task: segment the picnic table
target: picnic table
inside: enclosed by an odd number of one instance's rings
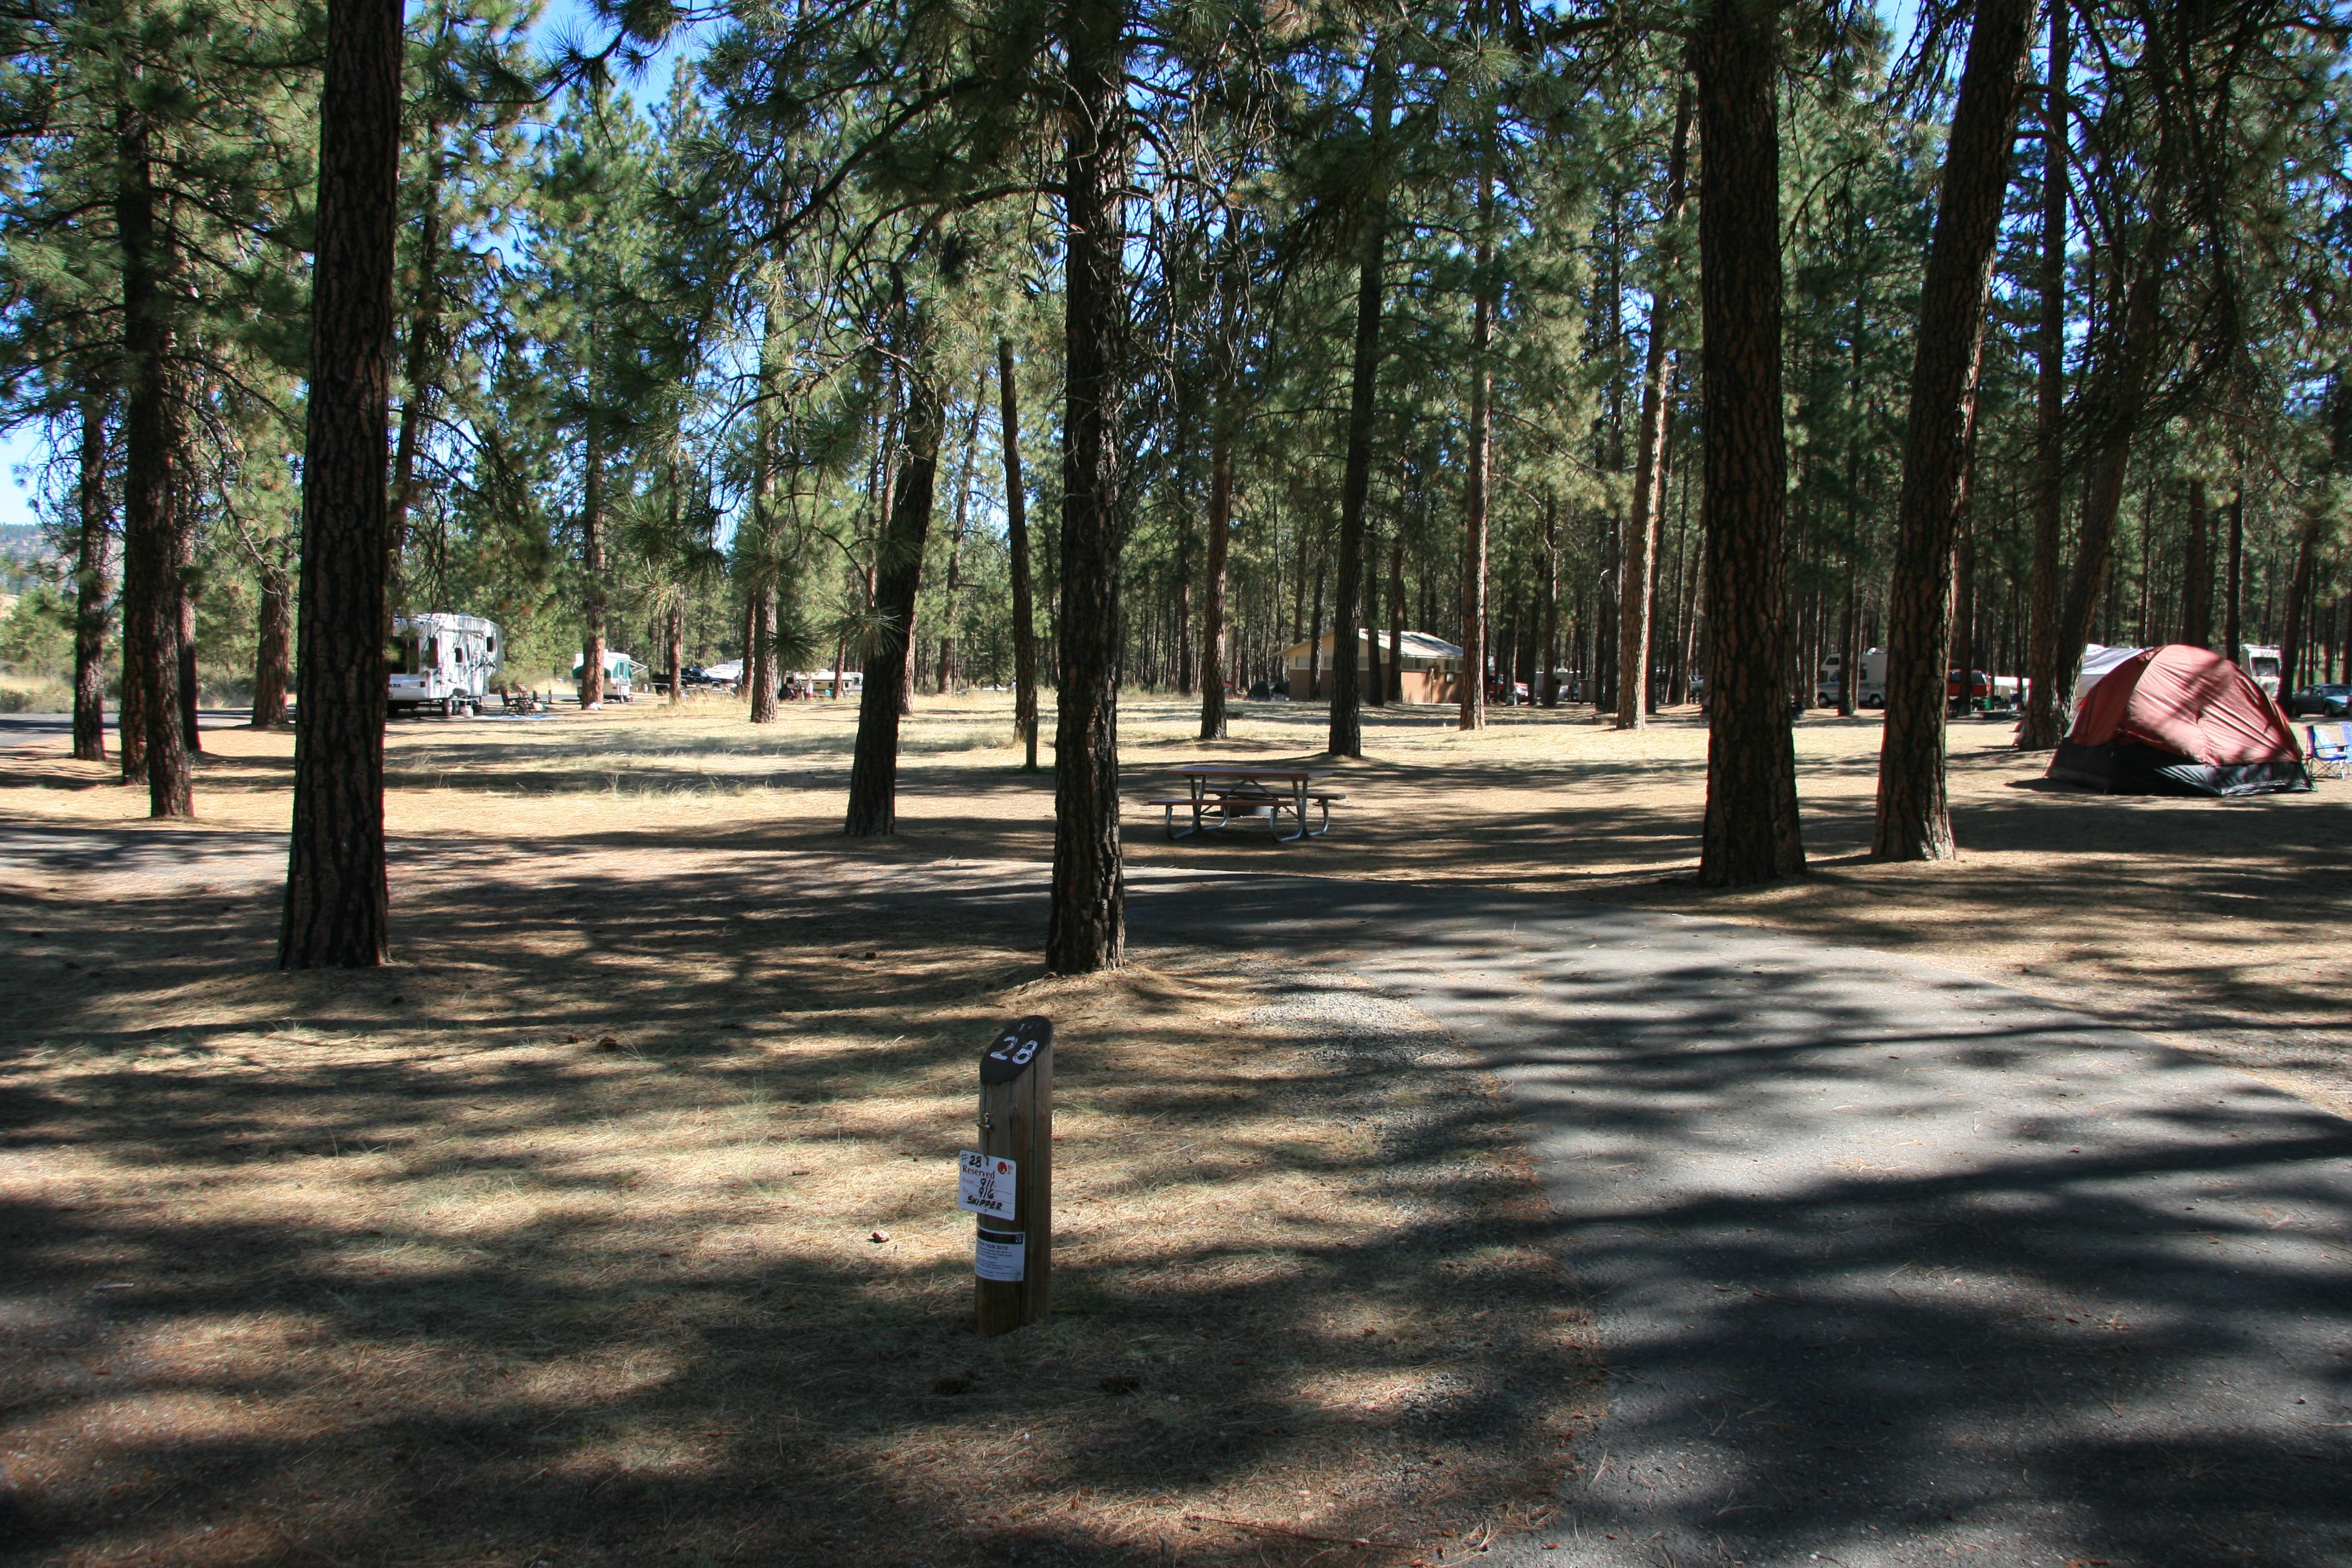
[[[1188,786],[1186,795],[1154,797],[1146,804],[1161,806],[1167,836],[1172,840],[1206,831],[1219,831],[1241,820],[1264,820],[1277,839],[1290,842],[1328,831],[1331,804],[1345,800],[1345,795],[1314,787],[1329,774],[1285,763],[1190,763],[1178,770]],[[1188,825],[1179,828],[1175,814],[1180,808],[1188,812]],[[1319,808],[1319,822],[1308,826],[1309,805]],[[1283,832],[1285,816],[1295,826],[1295,831]]]

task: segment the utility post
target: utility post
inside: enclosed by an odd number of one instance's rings
[[[1033,1015],[998,1032],[980,1060],[979,1149],[961,1157],[959,1205],[978,1215],[975,1252],[975,1327],[982,1335],[1003,1334],[1048,1315],[1051,1272],[1052,1023]]]

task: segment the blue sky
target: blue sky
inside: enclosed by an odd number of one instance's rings
[[[29,427],[0,435],[0,524],[25,524],[36,521],[30,488],[30,471],[43,458],[41,431]],[[559,37],[593,44],[601,40],[607,29],[595,22],[584,0],[551,0],[541,29],[551,49]],[[678,51],[673,47],[656,58],[644,79],[629,84],[632,94],[643,102],[656,102],[665,96]],[[1895,27],[1898,39],[1907,38],[1916,18],[1918,0],[1880,0],[1880,7]]]
[[[32,471],[44,459],[45,435],[37,426],[0,434],[0,525],[31,524],[37,521],[31,488]],[[541,33],[551,51],[560,37],[592,45],[601,42],[609,30],[595,22],[583,0],[551,0]],[[626,85],[633,97],[643,102],[658,101],[667,92],[678,50],[672,47],[655,58],[644,77]]]

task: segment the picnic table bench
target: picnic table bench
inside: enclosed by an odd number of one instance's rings
[[[1151,797],[1146,804],[1162,808],[1164,827],[1171,840],[1224,828],[1240,820],[1264,820],[1277,840],[1292,841],[1328,832],[1331,805],[1346,800],[1344,795],[1314,787],[1329,775],[1300,767],[1256,763],[1204,763],[1188,765],[1178,770],[1186,782],[1187,794]],[[1181,828],[1175,817],[1179,809],[1188,812],[1188,822]],[[1312,827],[1308,823],[1309,806],[1318,808],[1319,819]],[[1294,831],[1283,832],[1285,817],[1294,826]]]

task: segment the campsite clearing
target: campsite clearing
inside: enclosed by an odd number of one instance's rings
[[[401,723],[389,735],[396,965],[371,977],[270,973],[290,739],[208,731],[194,824],[152,826],[108,771],[36,749],[0,759],[0,876],[23,897],[8,922],[5,1070],[17,1120],[5,1196],[30,1274],[9,1300],[24,1328],[7,1373],[18,1410],[0,1462],[27,1512],[84,1555],[247,1563],[302,1542],[360,1562],[432,1521],[434,1561],[638,1562],[653,1539],[715,1558],[961,1562],[1014,1544],[1028,1561],[1286,1560],[1405,1519],[1421,1546],[1538,1519],[1597,1394],[1590,1327],[1563,1300],[1542,1214],[1492,1085],[1414,1012],[1293,963],[1294,950],[1348,940],[1310,921],[1237,952],[1207,915],[1110,978],[1039,981],[1030,921],[992,930],[919,897],[1051,855],[1051,775],[1018,773],[1003,698],[923,701],[908,729],[898,837],[853,846],[838,831],[855,711],[804,702],[761,731],[719,700],[540,721]],[[2349,1105],[2328,981],[2346,903],[2346,786],[2237,803],[2091,796],[2046,786],[1993,722],[1954,728],[1960,863],[1941,868],[1864,861],[1877,724],[1809,718],[1798,736],[1815,874],[1790,887],[1710,896],[1690,886],[1706,734],[1687,714],[1623,734],[1580,714],[1509,711],[1467,736],[1430,710],[1370,716],[1371,761],[1331,769],[1360,809],[1345,832],[1296,845],[1231,834],[1171,846],[1139,809],[1128,825],[1132,863],[1194,876],[1255,870],[1703,912],[1973,970],[2252,1066],[2322,1104]],[[969,1228],[948,1205],[953,1149],[970,1112],[969,1058],[991,1022],[1036,1009],[1065,1022],[1063,1210],[1076,1215],[1051,1330],[983,1347],[961,1331]],[[1314,761],[1319,709],[1247,704],[1222,745],[1195,741],[1190,704],[1129,698],[1124,752],[1138,797],[1184,761]]]
[[[1692,884],[1705,790],[1705,723],[1685,709],[1637,731],[1618,731],[1585,710],[1495,709],[1489,730],[1463,734],[1443,709],[1366,710],[1367,762],[1331,764],[1320,756],[1324,710],[1309,703],[1235,703],[1230,740],[1199,742],[1193,703],[1130,693],[1120,704],[1129,863],[1408,879],[1529,890],[1746,921],[1906,955],[1996,980],[2226,1059],[2352,1113],[2351,1028],[2341,1016],[2334,979],[2352,897],[2352,786],[2323,778],[2315,793],[2230,801],[2089,795],[2044,780],[2049,755],[2015,753],[2006,719],[1957,719],[1950,729],[1952,800],[1961,858],[1949,865],[1878,864],[1867,858],[1880,720],[1810,714],[1796,728],[1810,877],[1774,888],[1708,892]],[[398,837],[549,845],[572,841],[836,848],[856,721],[855,703],[788,702],[772,730],[753,730],[732,700],[713,698],[548,720],[403,722],[388,732],[389,831]],[[920,700],[903,738],[898,836],[858,851],[888,862],[1051,858],[1051,773],[1019,773],[1005,695]],[[1169,844],[1150,798],[1178,765],[1193,761],[1313,764],[1350,797],[1344,828],[1302,845],[1229,832]],[[290,736],[210,731],[197,782],[203,825],[283,831]],[[0,773],[0,820],[129,824],[142,821],[143,797],[54,753],[18,753]]]

